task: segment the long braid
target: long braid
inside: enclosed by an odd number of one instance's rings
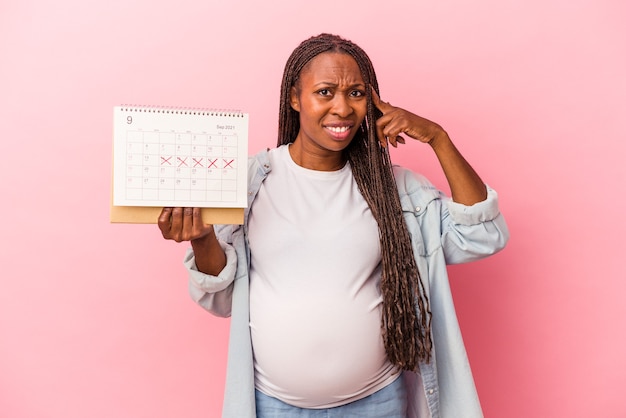
[[[355,180],[373,215],[378,224],[382,256],[382,274],[380,287],[383,298],[383,311],[381,321],[384,344],[389,361],[403,370],[416,370],[419,361],[430,362],[432,346],[429,302],[417,267],[408,231],[404,220],[388,151],[380,143],[376,137],[375,123],[382,113],[373,105],[369,85],[379,92],[376,76],[369,57],[361,48],[351,42],[334,35],[322,34],[303,41],[293,52],[286,63],[281,88],[278,146],[294,142],[299,130],[299,114],[290,107],[290,90],[295,85],[302,70],[312,58],[324,52],[337,52],[349,54],[358,64],[367,88],[367,114],[359,132],[344,152],[351,165]]]

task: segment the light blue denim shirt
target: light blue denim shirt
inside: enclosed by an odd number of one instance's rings
[[[505,246],[509,236],[505,221],[499,211],[496,192],[487,186],[488,199],[471,206],[457,204],[446,197],[425,178],[410,171],[396,166],[394,172],[405,220],[411,237],[413,249],[429,300],[432,314],[433,358],[430,363],[420,364],[419,372],[403,372],[409,396],[409,418],[471,418],[483,416],[457,319],[445,264],[469,262],[494,254]],[[191,248],[186,254],[184,263],[189,272],[189,288],[192,298],[200,305],[217,316],[231,317],[226,384],[222,417],[227,418],[252,418],[256,416],[255,409],[253,356],[249,324],[249,288],[248,273],[250,256],[247,241],[247,224],[250,207],[263,181],[271,170],[267,150],[249,159],[248,208],[245,212],[243,225],[215,225],[216,232],[227,258],[227,265],[218,276],[210,276],[197,271]]]

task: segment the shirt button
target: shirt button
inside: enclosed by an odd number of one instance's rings
[[[431,389],[427,392],[432,395],[434,393],[434,389]]]
[[[421,207],[420,206],[416,206],[415,209],[416,212],[420,212],[421,211]]]

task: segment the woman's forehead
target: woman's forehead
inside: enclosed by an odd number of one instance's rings
[[[313,58],[307,63],[302,70],[299,79],[303,76],[307,78],[349,78],[353,82],[358,82],[363,83],[363,78],[361,70],[355,59],[348,53],[334,52],[325,52],[318,55]]]

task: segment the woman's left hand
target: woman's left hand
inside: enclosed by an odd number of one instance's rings
[[[373,103],[383,114],[376,122],[377,137],[384,148],[390,143],[393,147],[397,147],[398,143],[404,144],[405,140],[400,134],[404,134],[419,141],[433,145],[433,142],[436,138],[447,135],[440,125],[412,113],[401,108],[395,107],[381,100],[375,90],[371,89]]]

